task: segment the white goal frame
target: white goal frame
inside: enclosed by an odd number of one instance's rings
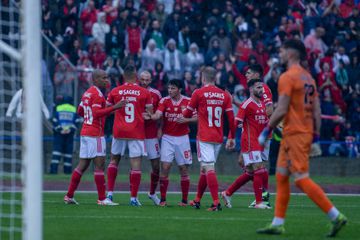
[[[0,50],[16,61],[20,61],[22,72],[23,93],[27,99],[23,102],[24,110],[25,108],[22,126],[22,222],[22,240],[42,240],[43,236],[42,212],[42,196],[43,154],[42,131],[41,94],[41,7],[40,0],[23,0],[21,3],[20,15],[21,27],[21,51],[13,48],[0,40]]]

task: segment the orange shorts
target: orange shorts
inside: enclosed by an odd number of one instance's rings
[[[293,134],[295,135],[286,136],[282,139],[277,162],[277,167],[288,169],[292,173],[304,173],[309,171],[309,155],[311,148],[313,137],[311,134]]]

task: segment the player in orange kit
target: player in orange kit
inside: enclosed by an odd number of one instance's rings
[[[285,216],[290,196],[290,192],[289,175],[294,177],[296,186],[306,194],[322,211],[326,213],[332,222],[332,227],[328,237],[334,237],[338,232],[347,222],[346,217],[340,213],[327,197],[323,190],[309,177],[309,155],[312,142],[318,140],[321,126],[321,115],[320,104],[315,83],[310,74],[300,65],[300,61],[306,57],[306,50],[304,44],[298,40],[286,40],[280,49],[280,58],[283,64],[287,65],[287,71],[281,75],[278,84],[279,99],[277,108],[272,115],[268,125],[262,132],[259,137],[259,143],[263,145],[272,129],[279,124],[282,119],[284,119],[283,135],[277,163],[277,171],[276,175],[277,189],[275,208],[275,215],[271,224],[264,228],[256,230],[258,233],[267,234],[281,234],[285,232],[284,225]]]

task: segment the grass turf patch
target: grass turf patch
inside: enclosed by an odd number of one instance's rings
[[[55,193],[44,193],[44,239],[56,240],[69,239],[83,240],[98,239],[169,239],[173,240],[180,239],[268,239],[323,239],[329,229],[327,217],[309,200],[304,196],[291,196],[290,204],[285,225],[286,233],[282,236],[265,236],[255,234],[256,229],[264,226],[272,220],[273,210],[248,209],[247,207],[253,199],[253,195],[234,195],[232,201],[233,209],[224,209],[220,212],[207,212],[206,208],[210,203],[210,196],[206,194],[202,202],[202,209],[196,210],[189,207],[178,207],[177,203],[180,199],[180,194],[168,194],[168,207],[158,207],[153,205],[146,195],[142,194],[138,197],[144,206],[140,207],[132,207],[128,205],[129,194],[114,194],[114,201],[119,202],[121,206],[96,206],[97,194],[79,193],[75,196],[81,205],[66,205],[62,202],[63,194]],[[349,224],[340,233],[338,239],[356,239],[358,235],[357,230],[360,226],[360,214],[358,210],[358,203],[359,197],[350,197],[332,196],[331,199],[335,204],[349,219]],[[275,201],[273,197],[271,202]]]

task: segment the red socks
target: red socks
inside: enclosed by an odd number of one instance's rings
[[[139,170],[131,170],[130,175],[130,187],[131,197],[135,197],[136,199],[138,191],[141,180],[141,173],[143,173]]]
[[[262,202],[262,193],[263,189],[267,190],[268,188],[268,173],[266,169],[264,168],[259,168],[261,169],[257,169],[254,173],[253,187],[255,195],[256,201],[256,203],[258,203]]]
[[[188,175],[183,175],[185,176],[181,176],[181,182],[182,198],[183,202],[187,202],[188,198],[189,189],[190,185],[190,179]]]
[[[78,186],[82,176],[82,172],[76,168],[73,172],[69,186],[68,191],[66,195],[70,198],[73,198],[75,190],[76,190]]]
[[[263,188],[267,191],[269,187],[268,183],[268,179],[269,175],[267,170],[268,169],[264,168],[264,173],[262,175],[263,184]]]
[[[211,171],[207,171],[206,176],[207,184],[209,187],[210,192],[213,200],[213,204],[216,205],[220,204],[219,203],[218,190],[218,183],[216,174],[214,170],[209,170]]]
[[[106,191],[105,182],[104,171],[100,170],[95,170],[94,173],[94,179],[97,187],[98,195],[98,199],[102,201],[103,200],[106,198],[105,191]]]
[[[195,198],[196,203],[197,202],[201,202],[200,201],[206,189],[207,185],[207,181],[206,174],[202,172],[200,172],[199,180],[198,181],[197,194]]]
[[[263,181],[262,172],[258,170],[257,169],[254,173],[253,182],[253,188],[255,196],[256,202],[257,204],[262,202],[262,191]]]
[[[116,164],[111,162],[110,163],[108,166],[107,170],[108,186],[108,191],[112,192],[114,191],[114,187],[118,171],[118,168]]]
[[[246,172],[241,175],[230,185],[226,191],[226,195],[229,196],[230,196],[241,187],[249,181],[253,179],[253,175],[247,172]]]
[[[161,201],[166,201],[167,188],[168,188],[169,181],[168,177],[160,177],[160,187]]]
[[[155,194],[156,188],[158,184],[159,180],[159,174],[157,173],[151,172],[151,176],[150,189],[150,193],[151,195]]]

